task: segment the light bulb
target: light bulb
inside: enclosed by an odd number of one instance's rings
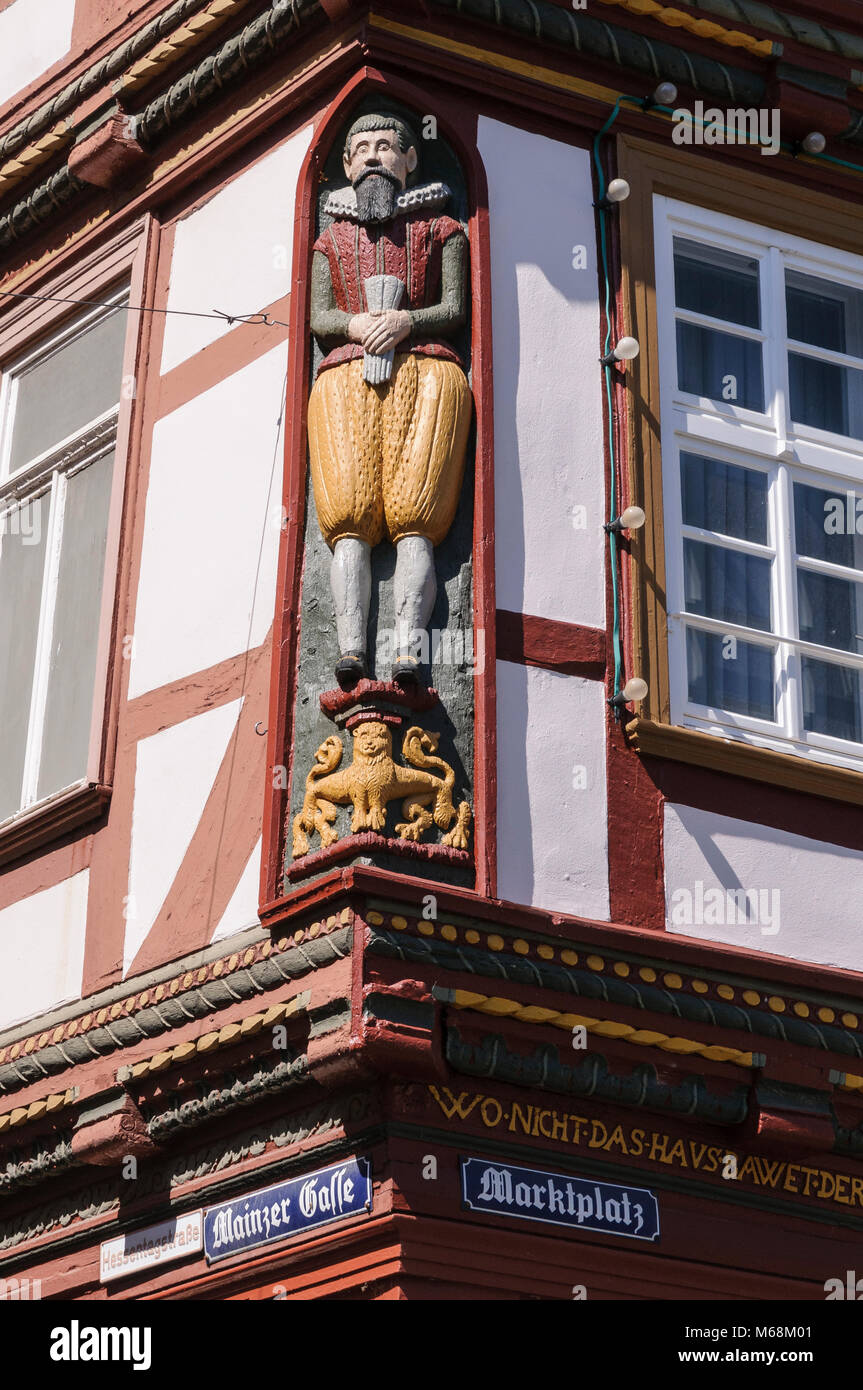
[[[647,696],[648,690],[648,684],[640,677],[635,676],[630,678],[623,687],[622,694],[626,702],[640,702]]]
[[[624,178],[614,178],[609,183],[606,192],[606,199],[609,203],[616,204],[626,200],[630,195],[631,189],[629,183]]]
[[[824,151],[826,144],[826,138],[821,132],[813,131],[806,135],[802,141],[802,146],[803,150],[810,154],[819,154]]]
[[[644,525],[646,518],[644,510],[636,505],[630,505],[618,517],[604,526],[605,531],[618,533],[624,530],[635,530]]]
[[[660,83],[654,90],[652,97],[652,103],[658,105],[673,107],[676,102],[678,94],[678,89],[672,82],[666,81]]]
[[[613,358],[619,361],[627,361],[635,359],[638,355],[641,347],[635,338],[629,336],[625,336],[618,340],[613,350]]]

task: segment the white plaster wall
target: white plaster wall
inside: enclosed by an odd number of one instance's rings
[[[477,139],[489,182],[494,374],[497,605],[501,608],[598,627],[605,625],[603,505],[602,376],[599,364],[599,318],[593,202],[589,152],[480,116]],[[586,268],[573,269],[574,247],[586,247]]]
[[[519,903],[599,920],[609,919],[604,686],[600,683],[507,662],[497,662],[498,777],[498,897]]]
[[[54,886],[34,894],[0,911],[0,1028],[32,1018],[62,1004],[78,999],[81,995],[89,880],[89,870],[84,870]]]
[[[243,314],[257,313],[290,291],[296,186],[302,162],[311,141],[312,127],[306,127],[291,137],[285,144],[236,178],[208,202],[177,224],[171,267],[168,305],[170,309]],[[167,317],[161,368],[163,374],[229,331],[230,325],[216,319]]]
[[[281,510],[282,442],[276,431],[284,394],[287,346],[283,344],[158,422],[153,438],[129,687],[130,698],[261,644],[273,620]]]
[[[199,822],[238,717],[242,701],[236,700],[181,722],[139,742],[137,751],[123,971],[127,972],[163,904]],[[213,844],[214,856],[219,848]]]
[[[669,804],[665,809],[664,844],[667,925],[671,932],[825,965],[863,971],[863,931],[860,906],[863,895],[863,852],[842,848],[783,831],[689,807]],[[733,923],[726,892],[759,890],[771,896],[758,898],[758,921]],[[681,890],[691,895],[692,913],[696,912],[700,882],[702,895],[713,889],[724,890],[720,897],[707,898],[701,917],[720,916],[725,921],[671,922],[676,907],[678,916],[690,901]],[[762,918],[761,902],[767,909]]]
[[[76,0],[16,0],[11,6],[0,13],[0,105],[37,79],[70,50]]]
[[[213,940],[219,940],[250,927],[259,926],[260,922],[257,914],[261,860],[262,841],[259,839],[233,894],[213,935]]]

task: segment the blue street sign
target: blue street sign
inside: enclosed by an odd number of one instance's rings
[[[659,1238],[659,1213],[657,1200],[652,1192],[636,1187],[602,1183],[552,1172],[498,1163],[471,1157],[461,1159],[462,1198],[467,1208],[536,1221],[651,1241]]]
[[[204,1248],[208,1263],[366,1211],[370,1213],[372,1205],[372,1184],[369,1160],[352,1158],[328,1168],[285,1181],[265,1189],[206,1209],[204,1213]]]

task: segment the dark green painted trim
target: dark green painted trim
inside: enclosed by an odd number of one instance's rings
[[[859,1058],[863,1057],[863,1036],[825,1024],[760,1012],[756,1009],[698,997],[638,981],[625,980],[574,967],[529,960],[504,951],[496,952],[371,928],[367,949],[371,952],[458,973],[467,973],[489,979],[551,990],[581,998],[599,1000],[656,1014],[779,1040]]]

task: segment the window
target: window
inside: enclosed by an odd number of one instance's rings
[[[126,333],[128,288],[124,285],[98,297],[112,307],[89,310],[3,365],[0,383],[0,652],[0,720],[4,750],[0,765],[0,823],[84,780],[88,773],[107,539]]]
[[[662,196],[654,198],[657,302],[671,723],[838,765],[863,770],[863,258]]]

